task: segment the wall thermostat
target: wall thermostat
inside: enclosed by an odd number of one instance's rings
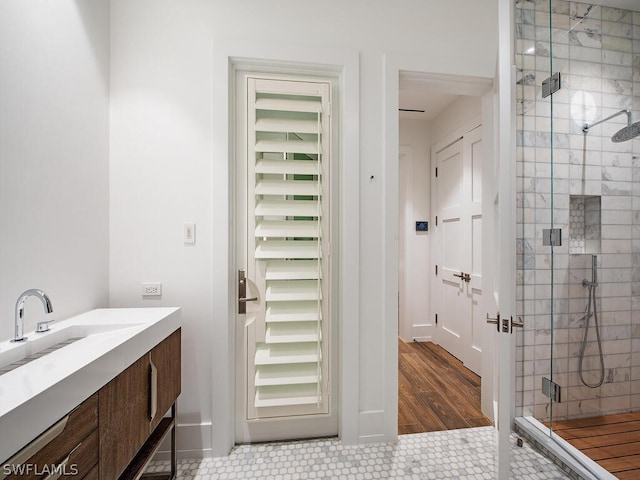
[[[416,231],[419,232],[423,232],[428,231],[428,222],[426,221],[417,221],[416,224]]]

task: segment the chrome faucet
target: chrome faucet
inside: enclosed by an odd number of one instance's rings
[[[43,304],[46,313],[48,314],[53,312],[52,305],[49,297],[44,291],[37,289],[28,289],[20,295],[16,303],[15,312],[15,336],[12,342],[19,342],[28,339],[24,335],[24,304],[27,298],[31,296],[35,296],[39,298]],[[55,320],[50,320],[38,323],[36,331],[41,332],[49,331],[49,324]]]

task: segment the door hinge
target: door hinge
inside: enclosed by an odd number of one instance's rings
[[[332,102],[328,102],[328,109],[327,107],[328,112],[328,116],[331,116],[332,114]]]
[[[558,228],[553,229],[543,229],[543,246],[562,246],[562,230]]]
[[[435,170],[435,176],[437,179],[438,175],[438,167],[436,167]]]
[[[561,393],[561,389],[560,385],[556,383],[545,377],[542,377],[542,393],[553,401],[559,403],[561,403],[562,398]]]
[[[560,72],[555,72],[553,75],[543,80],[542,85],[542,98],[545,98],[551,95],[557,91],[561,89],[561,76]]]
[[[436,312],[435,317],[435,323],[437,326],[438,322],[438,315]]]
[[[435,219],[435,224],[437,227],[438,223],[438,217],[436,214]]]
[[[435,275],[438,275],[438,266],[436,263],[435,268]]]

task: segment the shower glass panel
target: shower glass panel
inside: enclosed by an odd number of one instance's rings
[[[516,16],[518,211],[518,312],[525,320],[525,330],[517,345],[516,417],[532,417],[550,429],[543,432],[561,445],[564,430],[571,427],[573,436],[580,434],[569,421],[583,418],[582,425],[600,425],[599,421],[619,423],[620,417],[602,417],[640,411],[640,122],[640,3],[611,0],[580,2],[556,0],[516,0]],[[613,470],[612,463],[599,460],[604,469]],[[637,429],[631,424],[620,428],[628,433]],[[636,475],[616,470],[615,475]]]

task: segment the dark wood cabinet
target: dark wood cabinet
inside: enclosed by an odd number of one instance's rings
[[[110,480],[136,478],[167,434],[173,432],[175,428],[174,410],[172,417],[162,423],[164,416],[173,406],[181,390],[181,329],[177,329],[150,351],[106,385],[99,392],[99,414],[100,458],[109,460],[100,462],[100,480]],[[171,446],[175,457],[175,445]],[[173,435],[172,444],[176,441]]]
[[[151,364],[154,365],[157,371],[157,405],[154,417],[151,422],[151,429],[154,430],[161,420],[175,402],[181,391],[181,369],[180,365],[181,351],[181,330],[180,328],[151,350],[150,355]]]
[[[100,457],[107,460],[100,463],[100,479],[117,479],[149,436],[149,399],[150,395],[149,374],[149,358],[146,354],[107,384],[99,392],[99,417]]]
[[[34,479],[56,480],[60,478],[73,478],[89,480],[125,480],[138,478],[151,458],[166,436],[170,434],[172,454],[171,471],[164,477],[173,478],[176,470],[175,449],[175,402],[181,390],[181,329],[179,328],[142,356],[88,399],[6,462],[1,465],[0,478],[27,480]]]
[[[27,446],[3,465],[1,473],[11,473],[5,478],[26,480],[40,478],[49,478],[66,477],[83,478],[98,462],[98,395],[95,394],[84,402]]]

